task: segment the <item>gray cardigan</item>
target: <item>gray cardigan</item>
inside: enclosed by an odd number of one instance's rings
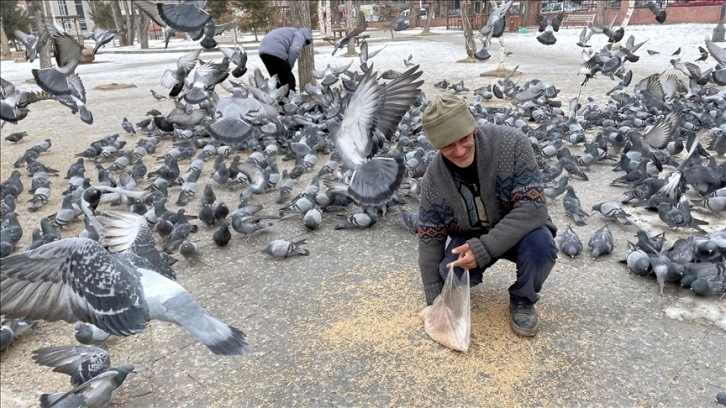
[[[480,197],[485,207],[490,229],[486,234],[467,240],[479,266],[486,266],[492,259],[500,257],[531,231],[545,225],[555,234],[557,229],[550,219],[546,207],[545,197],[541,183],[541,174],[528,138],[520,131],[510,127],[486,124],[480,127],[475,139],[476,163],[479,177]],[[455,186],[452,175],[439,151],[430,164],[422,180],[421,206],[419,213],[419,266],[427,302],[431,304],[443,287],[443,280],[439,273],[439,265],[443,258],[447,236],[456,233],[465,234],[473,230],[468,218],[464,201]]]
[[[271,55],[287,61],[291,68],[294,66],[302,47],[308,43],[312,42],[312,31],[308,28],[283,27],[275,29],[266,34],[261,41],[259,47],[259,53]]]

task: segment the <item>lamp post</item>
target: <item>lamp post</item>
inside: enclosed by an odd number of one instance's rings
[[[725,40],[726,28],[724,27],[724,23],[726,15],[726,0],[724,0],[721,7],[719,21],[717,25],[713,30],[712,39],[713,42],[724,42]]]

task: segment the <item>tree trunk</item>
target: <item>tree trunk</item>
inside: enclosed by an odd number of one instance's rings
[[[297,61],[298,69],[298,76],[299,90],[304,90],[307,84],[315,84],[314,78],[311,71],[315,68],[314,59],[314,54],[313,43],[302,47]],[[311,27],[312,23],[310,13],[310,3],[301,1],[293,1],[289,3],[290,5],[290,11],[293,25],[297,27]]]
[[[149,49],[149,41],[148,30],[150,19],[147,14],[142,12],[137,14],[139,25],[138,36],[139,34],[140,49]]]
[[[596,2],[596,13],[594,23],[596,26],[601,27],[605,25],[605,17],[604,19],[605,14],[605,10],[606,2]]]
[[[473,32],[468,16],[468,1],[462,1],[460,8],[460,13],[462,25],[464,31],[466,52],[469,57],[473,59],[476,52],[476,45],[473,36]]]
[[[33,22],[35,32],[39,33],[46,28],[44,28],[45,14],[43,8],[42,0],[29,0],[26,2],[28,13],[34,17]],[[40,68],[50,68],[52,65],[50,54],[50,46],[45,46],[39,54]],[[49,39],[49,45],[52,42]]]
[[[123,2],[125,14],[125,26],[127,31],[124,33],[124,37],[126,37],[126,45],[133,45],[135,40],[136,32],[136,18],[135,7],[131,7],[128,0],[124,0]]]
[[[125,25],[124,17],[121,12],[120,2],[116,1],[110,1],[111,9],[116,30],[120,31],[124,29]],[[124,46],[128,45],[126,35],[118,35],[117,38],[119,38],[120,46]]]
[[[430,26],[432,18],[433,13],[432,12],[432,8],[431,5],[428,9],[427,7],[426,20],[423,30],[422,29],[422,34],[430,34]]]
[[[11,59],[12,56],[8,39],[4,30],[3,21],[0,15],[0,59]]]
[[[349,32],[355,28],[358,23],[356,18],[357,14],[356,5],[357,7],[357,0],[346,0],[346,26]],[[347,48],[347,52],[346,56],[353,56],[357,55],[355,48],[355,43],[352,38],[348,43]]]
[[[418,6],[419,2],[415,0],[410,0],[409,5],[409,27],[412,28],[417,28],[418,26],[418,11],[419,7]]]

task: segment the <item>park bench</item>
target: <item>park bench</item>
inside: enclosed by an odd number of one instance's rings
[[[594,22],[595,17],[595,13],[587,14],[571,14],[566,15],[562,23],[562,27],[573,27],[588,26]]]

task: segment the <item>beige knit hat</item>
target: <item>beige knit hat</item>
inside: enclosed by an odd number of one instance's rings
[[[472,133],[473,130],[477,127],[477,123],[464,101],[459,98],[452,95],[445,95],[438,97],[427,106],[422,115],[422,125],[424,131],[434,148],[439,149],[457,141]]]

